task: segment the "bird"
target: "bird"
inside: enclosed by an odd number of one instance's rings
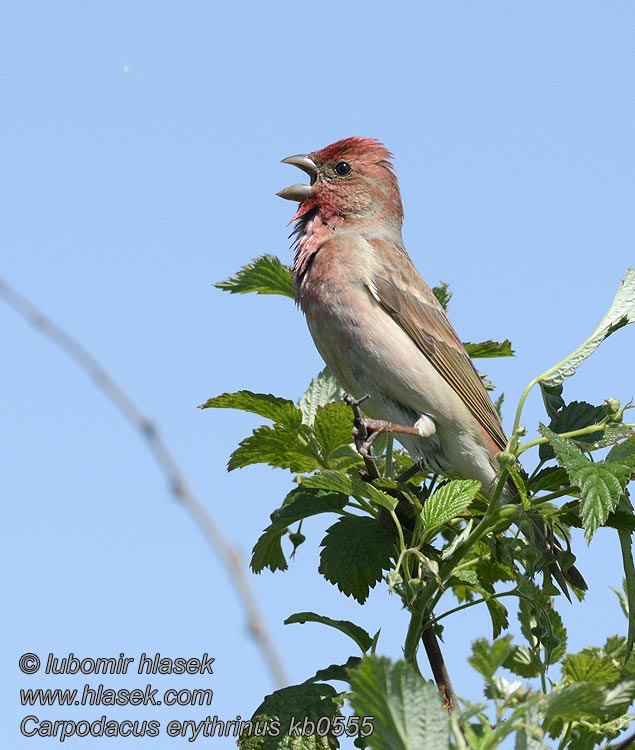
[[[471,359],[445,311],[407,253],[402,237],[403,207],[392,155],[379,140],[354,135],[312,152],[285,157],[281,162],[297,167],[309,175],[309,184],[294,184],[278,192],[279,197],[300,203],[292,219],[295,255],[291,273],[298,301],[319,354],[345,391],[356,398],[364,397],[363,409],[372,429],[387,425],[417,463],[444,477],[479,480],[483,494],[492,499],[500,469],[497,457],[508,445],[499,415]],[[512,489],[505,487],[503,495],[509,497]]]

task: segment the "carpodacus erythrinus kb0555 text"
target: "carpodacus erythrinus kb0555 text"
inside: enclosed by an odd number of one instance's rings
[[[401,233],[403,211],[397,180],[391,165],[391,154],[376,140],[352,136],[309,154],[292,156],[282,160],[308,173],[311,185],[297,184],[280,191],[279,196],[301,203],[295,215],[296,251],[293,272],[298,301],[320,354],[342,386],[354,397],[369,396],[363,403],[364,412],[371,418],[417,428],[417,435],[396,434],[413,458],[432,470],[450,477],[479,480],[486,495],[493,493],[498,467],[496,455],[507,446],[499,416],[471,360],[445,312],[405,251]],[[581,578],[573,584],[584,588]]]

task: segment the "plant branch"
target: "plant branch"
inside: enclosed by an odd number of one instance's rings
[[[443,697],[447,710],[453,712],[458,708],[458,704],[441,650],[437,636],[431,626],[431,620],[425,609],[425,600],[422,596],[418,598],[421,603],[420,609],[415,601],[410,624],[406,638],[405,657],[418,672],[416,653],[419,640],[423,642],[436,685]],[[368,438],[368,432],[360,408],[360,401],[347,394],[344,398],[345,403],[352,408],[354,417],[355,443],[358,450],[365,444]],[[375,462],[370,456],[360,453],[364,461],[369,481],[380,478]],[[399,535],[402,552],[405,546],[401,525],[394,512],[391,515]]]
[[[5,282],[0,279],[0,295],[12,309],[69,356],[74,363],[88,375],[102,392],[120,411],[132,427],[136,429],[149,448],[165,478],[172,495],[190,514],[228,572],[244,608],[249,631],[259,647],[276,685],[280,687],[288,683],[286,673],[273,642],[266,628],[256,600],[243,567],[240,555],[224,536],[203,503],[189,486],[185,476],[162,437],[156,424],[146,416],[127,393],[77,340],[43,314],[39,309]]]
[[[604,431],[607,427],[607,423],[596,423],[598,424],[591,425],[571,431],[563,433],[559,433],[558,437],[567,439],[578,437],[596,432]],[[518,447],[518,456],[533,447],[544,444],[549,443],[549,438],[541,437],[526,443]],[[635,428],[635,424],[629,424],[631,423],[619,425],[622,427],[630,429]]]

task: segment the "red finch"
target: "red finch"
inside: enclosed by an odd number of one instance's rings
[[[444,311],[404,249],[401,231],[403,212],[398,184],[390,160],[392,155],[376,140],[352,136],[312,153],[283,159],[309,173],[312,185],[292,185],[277,195],[301,203],[295,215],[296,252],[293,270],[298,299],[317,349],[344,389],[357,398],[368,395],[362,407],[369,417],[416,428],[417,435],[398,435],[413,459],[446,476],[479,480],[486,495],[491,492],[498,468],[496,456],[507,443],[498,415],[471,360]]]
[[[492,496],[498,470],[497,455],[507,444],[500,418],[471,360],[445,312],[405,251],[401,233],[403,214],[401,198],[389,151],[375,139],[350,137],[309,154],[291,156],[282,161],[297,166],[310,176],[310,185],[296,184],[278,192],[278,196],[301,203],[291,222],[297,222],[293,273],[298,302],[304,313],[316,348],[345,391],[358,398],[368,395],[362,406],[370,418],[396,423],[395,432],[414,460],[445,476],[480,480],[484,494]],[[555,543],[551,552],[561,550]]]

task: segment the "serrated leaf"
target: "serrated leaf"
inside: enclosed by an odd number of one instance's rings
[[[447,750],[449,746],[449,723],[448,714],[442,706],[438,690],[433,683],[424,681],[409,665],[402,661],[392,664],[387,658],[365,657],[358,668],[351,671],[351,688],[350,701],[358,716],[374,716],[373,731],[367,740],[372,750]]]
[[[627,710],[635,694],[635,681],[628,680],[616,684],[610,687],[602,684],[587,682],[579,682],[551,692],[546,697],[545,721],[547,725],[555,719],[575,721],[591,717],[604,722],[618,717]]]
[[[484,358],[507,357],[514,356],[514,352],[510,341],[506,339],[502,342],[498,342],[491,340],[476,343],[468,342],[464,342],[464,346],[471,358]]]
[[[616,682],[620,679],[621,675],[620,671],[610,657],[604,656],[586,650],[579,653],[566,655],[562,663],[562,676],[568,683],[587,682],[597,683],[605,685]]]
[[[548,429],[555,433],[565,433],[584,428],[599,423],[606,415],[604,407],[600,406],[594,406],[586,402],[574,401],[564,406],[552,419]],[[546,461],[554,456],[553,447],[548,443],[539,446],[539,456],[542,461]],[[575,438],[576,442],[593,443],[602,437],[602,430]]]
[[[609,514],[605,526],[621,531],[627,532],[631,534],[635,533],[635,516],[632,511],[627,512],[621,511],[618,504],[618,508],[614,512]]]
[[[473,668],[483,675],[487,681],[491,680],[495,673],[511,655],[512,651],[512,636],[508,635],[491,643],[484,638],[478,638],[472,642],[472,655],[467,659]]]
[[[268,527],[260,536],[253,548],[250,566],[254,573],[260,573],[264,568],[268,568],[273,572],[279,570],[284,571],[289,567],[282,549],[281,538],[287,530],[286,526],[279,528],[273,525]]]
[[[534,495],[542,491],[556,491],[569,485],[568,475],[564,467],[556,466],[549,466],[539,471],[529,482],[528,488]]]
[[[526,678],[531,678],[539,676],[542,671],[542,665],[536,653],[526,646],[514,646],[510,654],[504,663],[504,667],[514,674]]]
[[[311,382],[307,390],[298,400],[298,406],[302,413],[305,424],[312,425],[318,408],[332,402],[341,401],[344,394],[343,390],[335,378],[326,366]]]
[[[605,693],[604,698],[605,709],[608,715],[606,718],[615,718],[623,713],[627,711],[635,696],[635,680],[624,680],[608,688],[604,686]]]
[[[561,616],[553,607],[550,597],[529,581],[524,581],[519,588],[522,594],[519,604],[518,617],[521,627],[521,632],[532,648],[540,645],[544,652],[544,660],[546,665],[554,664],[561,660],[566,652],[567,640],[567,632],[563,624]]]
[[[352,410],[343,403],[331,403],[318,407],[313,426],[314,436],[319,445],[324,465],[328,465],[329,460],[334,451],[352,442],[353,416]]]
[[[615,331],[627,324],[635,321],[635,268],[628,268],[624,278],[619,287],[613,302],[607,313],[591,336],[570,355],[540,376],[540,382],[549,387],[560,385],[567,378],[572,376],[580,365],[586,360],[605,339]]]
[[[286,570],[288,566],[281,545],[281,539],[290,524],[321,513],[338,512],[342,510],[348,501],[348,497],[339,493],[308,489],[299,487],[288,494],[282,506],[271,514],[271,523],[264,531],[256,543],[252,551],[251,568],[257,574],[267,567],[273,572],[277,570]]]
[[[325,681],[323,682],[337,680],[349,682],[349,670],[358,666],[361,662],[361,657],[356,656],[352,656],[347,659],[346,663],[341,665],[337,664],[332,664],[325,668],[318,670],[313,677],[309,678],[306,682]]]
[[[209,408],[230,408],[257,414],[289,428],[297,428],[302,422],[302,412],[290,400],[278,397],[271,394],[256,393],[246,390],[242,390],[234,393],[224,393],[210,399],[198,408],[204,409]]]
[[[275,294],[289,297],[295,300],[295,291],[293,287],[292,275],[290,267],[282,263],[277,257],[270,254],[265,254],[255,259],[241,268],[235,275],[224,281],[215,283],[214,287],[233,293],[246,293]]]
[[[338,630],[348,636],[359,646],[360,650],[364,653],[369,650],[372,644],[372,638],[367,631],[352,622],[345,620],[337,620],[311,612],[301,612],[289,616],[283,623],[288,624],[312,622],[323,624]]]
[[[582,499],[580,508],[580,512],[585,532],[585,538],[590,541],[598,527],[605,523],[609,514],[614,511],[623,492],[631,472],[630,467],[619,463],[594,462],[585,456],[581,450],[571,441],[558,436],[546,427],[540,426],[540,433],[547,438],[553,446],[559,461],[567,471],[571,482],[580,489]]]
[[[222,393],[218,396],[208,399],[205,403],[200,405],[198,409],[238,409],[256,414],[290,428],[299,427],[302,422],[302,413],[294,403],[285,398],[281,398],[270,393],[254,393],[250,391],[237,391],[233,393]]]
[[[333,687],[324,683],[306,682],[301,684],[280,689],[267,696],[252,716],[252,725],[260,720],[261,727],[266,719],[271,730],[261,736],[249,735],[244,731],[238,741],[239,750],[332,750],[339,747],[338,739],[329,734],[320,737],[315,730],[318,722],[324,716],[327,721],[338,715],[344,699]],[[278,732],[272,731],[277,726]],[[310,732],[311,725],[315,731]]]
[[[628,466],[635,471],[635,436],[632,436],[622,442],[613,446],[606,456],[606,461],[620,463]]]
[[[331,490],[343,493],[356,498],[365,498],[388,510],[394,510],[398,501],[375,487],[371,483],[365,482],[356,477],[351,477],[339,471],[333,470],[325,470],[307,477],[301,477],[302,486]]]
[[[590,450],[594,450],[606,447],[612,447],[624,440],[633,437],[634,431],[625,425],[613,426],[608,425],[603,431],[601,437],[597,437],[590,446]]]
[[[492,637],[497,638],[503,630],[508,629],[509,625],[507,609],[497,597],[489,597],[484,601],[490,615],[492,626]]]
[[[562,396],[563,388],[561,384],[549,386],[543,382],[539,382],[544,405],[548,415],[552,419],[554,418],[559,410],[566,405]]]
[[[432,287],[432,291],[434,295],[443,308],[446,310],[451,299],[452,293],[449,286],[446,282],[440,281],[437,286]]]
[[[256,428],[251,435],[241,441],[239,445],[231,455],[228,464],[228,471],[259,463],[265,463],[276,468],[288,469],[294,473],[311,472],[321,467],[320,459],[307,441],[301,439],[299,433],[295,430],[291,430],[280,424],[274,424],[273,427],[263,426]]]
[[[545,713],[545,722],[547,726],[553,719],[574,720],[589,716],[597,718],[603,718],[604,704],[604,687],[593,683],[578,683],[553,691],[546,696],[547,707]]]
[[[382,579],[383,571],[391,568],[391,558],[394,553],[394,539],[388,530],[380,526],[376,520],[367,516],[344,516],[328,529],[325,537],[322,542],[319,571],[328,581],[336,585],[345,595],[354,597],[359,603],[363,604],[372,588]]]
[[[460,515],[471,503],[475,498],[481,486],[480,482],[476,480],[451,480],[438,488],[426,501],[421,512],[421,518],[427,531],[439,527]]]

